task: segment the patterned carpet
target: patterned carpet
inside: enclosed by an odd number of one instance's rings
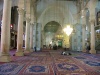
[[[84,53],[78,52],[71,52],[72,55],[61,55],[61,51],[56,51],[58,50],[54,51],[50,50],[51,51],[35,52],[34,52],[26,56],[19,57],[15,56],[11,56],[12,60],[12,62],[8,63],[0,63],[0,75],[100,75],[100,54],[94,54],[96,55]]]

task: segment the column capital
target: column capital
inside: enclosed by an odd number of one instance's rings
[[[24,13],[24,9],[20,8],[17,8],[19,15],[23,15]]]
[[[90,15],[90,19],[89,17],[90,21],[95,21],[95,15]]]
[[[28,23],[31,21],[30,17],[27,17],[26,20]]]
[[[95,19],[91,19],[90,21],[91,25],[95,25],[93,24],[95,21]]]
[[[34,23],[31,23],[31,25],[34,25]]]
[[[82,28],[85,28],[87,26],[84,24],[82,24]]]
[[[82,20],[82,24],[86,24],[86,17],[83,17]]]
[[[95,10],[96,6],[98,2],[98,0],[90,0],[88,4],[88,7],[90,11]]]
[[[87,17],[86,16],[86,10],[84,9],[82,10],[81,11],[81,16]]]

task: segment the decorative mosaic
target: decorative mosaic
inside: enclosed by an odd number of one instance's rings
[[[72,46],[72,50],[75,51],[81,51],[82,49],[82,25],[77,23],[74,25],[73,24],[75,31],[75,32],[72,36],[71,40],[73,40],[71,42]]]

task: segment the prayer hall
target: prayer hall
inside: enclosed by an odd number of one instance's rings
[[[100,75],[100,0],[0,0],[0,75]]]

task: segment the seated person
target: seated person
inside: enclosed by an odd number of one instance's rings
[[[63,52],[60,54],[65,55],[66,55],[66,52]]]
[[[65,51],[60,54],[62,55],[73,55],[71,53],[67,52],[65,52]]]

